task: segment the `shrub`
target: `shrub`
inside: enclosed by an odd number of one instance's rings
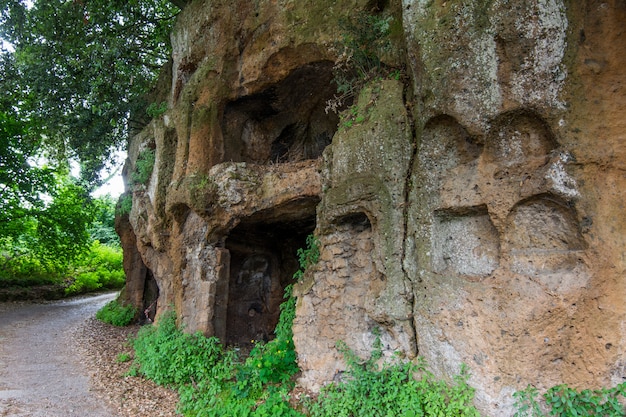
[[[126,326],[130,324],[135,316],[137,310],[131,305],[127,305],[125,306],[121,304],[116,300],[112,300],[99,310],[96,314],[96,318],[99,320],[112,325],[120,327]]]
[[[76,261],[73,271],[75,276],[73,282],[65,289],[66,295],[78,294],[103,289],[118,289],[124,286],[125,280],[125,274],[123,268],[123,256],[121,248],[103,245],[96,241],[92,244],[88,253]]]
[[[128,193],[123,193],[120,197],[116,206],[116,214],[119,216],[123,216],[129,214],[132,208],[132,195]]]
[[[0,287],[23,287],[21,288],[43,285],[60,285],[63,281],[62,277],[66,272],[66,267],[51,261],[41,259],[30,253],[26,254],[20,254],[13,256],[6,254],[0,254]]]
[[[460,375],[455,377],[455,384],[449,385],[437,379],[429,372],[421,358],[418,364],[398,360],[378,366],[378,362],[382,355],[380,339],[377,338],[370,359],[362,361],[343,343],[338,343],[338,349],[343,353],[348,369],[342,382],[331,384],[323,389],[317,401],[309,405],[309,409],[311,417],[342,416],[479,416],[478,412],[472,404],[474,389],[467,384],[469,376],[466,368],[462,367]]]
[[[6,288],[13,287],[20,287],[22,288],[43,285],[62,285],[64,276],[67,272],[67,263],[53,258],[38,256],[37,252],[31,248],[34,243],[32,236],[26,235],[18,237],[0,237],[0,287]]]
[[[595,390],[584,389],[580,392],[563,384],[550,388],[543,396],[549,411],[549,415],[563,417],[586,416],[620,417],[626,415],[624,407],[620,401],[620,397],[626,398],[626,381],[612,388]],[[516,410],[515,417],[545,417],[537,400],[538,394],[537,389],[529,385],[525,390],[519,391],[514,394]]]
[[[153,170],[155,162],[155,151],[152,149],[145,149],[139,153],[135,166],[135,170],[131,176],[131,182],[134,184],[147,184],[149,180]]]
[[[337,95],[327,103],[326,111],[338,112],[348,101],[357,96],[359,92],[369,81],[384,75],[387,71],[380,57],[392,47],[389,37],[392,18],[369,14],[363,11],[357,13],[350,19],[340,19],[339,24],[343,34],[336,48],[340,54],[335,62],[333,73],[334,81],[337,86]]]
[[[84,272],[77,275],[77,276],[72,284],[65,289],[66,295],[72,295],[91,292],[101,289],[102,285],[99,281],[99,275],[95,272]]]

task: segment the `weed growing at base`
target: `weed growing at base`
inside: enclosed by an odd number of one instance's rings
[[[316,401],[308,406],[311,417],[342,416],[375,417],[380,416],[480,416],[472,403],[475,390],[467,384],[469,374],[466,367],[462,367],[460,375],[456,376],[452,385],[436,379],[426,368],[421,357],[417,364],[400,360],[378,364],[382,354],[380,338],[377,337],[371,356],[365,361],[356,356],[342,341],[338,343],[337,348],[344,356],[348,369],[340,383],[334,383],[324,388]]]
[[[563,417],[588,416],[619,417],[626,415],[624,407],[620,401],[626,398],[626,381],[614,387],[595,390],[586,389],[578,391],[564,384],[558,385],[551,388],[542,396],[549,410],[549,415]],[[515,417],[545,417],[538,402],[538,393],[537,389],[529,385],[525,390],[519,391],[514,394],[516,410]]]
[[[136,363],[131,373],[142,374],[160,384],[177,388],[180,395],[178,411],[186,416],[220,417],[265,416],[304,416],[289,404],[289,392],[295,385],[293,377],[299,371],[293,341],[292,326],[295,315],[295,299],[291,294],[291,285],[285,289],[285,301],[280,305],[281,313],[275,332],[275,339],[267,343],[257,343],[244,362],[234,349],[225,349],[216,337],[207,338],[200,333],[187,334],[177,327],[174,312],[169,312],[162,316],[158,326],[149,326],[141,329],[134,343]],[[311,254],[314,238],[308,239],[309,249],[298,253],[303,269],[310,265],[315,256]]]
[[[116,300],[112,300],[99,310],[96,314],[96,318],[101,321],[120,327],[129,325],[133,319],[136,313],[136,309],[131,305],[123,306]]]

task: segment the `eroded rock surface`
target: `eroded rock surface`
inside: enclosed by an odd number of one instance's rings
[[[156,317],[172,304],[184,326],[242,346],[272,336],[283,291],[297,268],[296,251],[314,230],[321,243],[321,259],[294,288],[298,299],[294,333],[303,386],[315,390],[345,369],[335,345],[339,339],[365,357],[379,331],[386,355],[398,350],[409,360],[423,355],[437,376],[451,378],[464,362],[470,365],[477,406],[488,416],[512,415],[512,393],[531,384],[543,389],[562,382],[581,388],[613,385],[626,379],[624,323],[626,221],[624,215],[626,117],[625,34],[626,8],[622,1],[594,2],[474,0],[455,2],[409,0],[371,1],[192,1],[182,12],[172,38],[174,49],[167,112],[132,139],[126,173],[133,173],[143,151],[154,150],[156,160],[150,180],[133,186],[131,213],[117,221],[126,255],[127,299]],[[342,117],[325,109],[338,88],[333,82],[333,66],[340,52],[340,21],[361,10],[391,19],[392,51],[382,56],[385,65],[404,70],[406,77],[381,77],[365,87]]]

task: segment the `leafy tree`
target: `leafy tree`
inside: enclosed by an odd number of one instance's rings
[[[7,103],[17,108],[20,116],[34,126],[50,152],[49,157],[60,161],[71,157],[81,161],[83,177],[91,184],[97,184],[100,170],[106,167],[113,152],[124,145],[133,121],[140,124],[145,120],[145,94],[151,88],[162,65],[170,57],[169,32],[179,9],[172,3],[162,0],[35,0],[29,8],[25,0],[0,0],[0,36],[13,45],[15,51],[1,60],[3,98],[0,102],[6,110]]]
[[[59,165],[53,167],[45,165],[42,160],[40,135],[32,134],[36,129],[28,120],[20,119],[12,108],[0,112],[0,242],[5,259],[11,259],[28,253],[43,259],[53,260],[58,263],[66,263],[81,253],[89,241],[87,227],[93,219],[94,211],[91,200],[85,187],[70,177],[67,166]]]
[[[103,244],[113,246],[119,246],[120,242],[119,236],[115,233],[115,216],[116,200],[109,195],[106,195],[93,200],[95,211],[95,219],[88,230],[90,235],[91,239],[96,240]]]
[[[19,236],[27,225],[21,221],[37,210],[43,209],[44,202],[41,198],[42,194],[51,192],[55,183],[54,170],[48,167],[32,167],[32,161],[36,156],[38,143],[29,139],[26,127],[12,114],[5,112],[0,112],[0,236]]]
[[[96,211],[93,203],[84,187],[68,176],[58,179],[52,195],[53,199],[42,212],[33,215],[37,222],[37,234],[36,239],[38,244],[34,248],[41,257],[48,257],[68,263],[77,256],[87,251],[91,240],[88,230],[95,217]]]
[[[151,88],[161,67],[170,54],[169,33],[179,8],[173,3],[163,0],[0,0],[0,38],[12,45],[7,49],[0,49],[0,248],[5,260],[28,256],[65,265],[89,247],[89,243],[94,237],[104,243],[116,243],[111,233],[113,220],[112,201],[93,200],[88,192],[100,182],[100,171],[109,167],[112,153],[124,146],[134,121],[140,124],[145,120],[146,94]],[[80,181],[69,176],[69,160],[79,161],[81,168]],[[178,0],[178,6],[184,6],[185,0]]]
[[[101,182],[100,171],[110,167],[113,152],[125,145],[134,123],[139,127],[150,117],[146,115],[146,93],[152,88],[161,67],[170,55],[169,32],[179,9],[188,1],[144,0],[0,0],[0,38],[12,46],[0,49],[0,256],[0,269],[5,272],[20,271],[13,276],[30,276],[29,270],[60,272],[89,249],[92,238],[114,245],[112,201],[92,199],[88,192]],[[79,161],[81,169],[81,179],[70,177],[69,161]]]

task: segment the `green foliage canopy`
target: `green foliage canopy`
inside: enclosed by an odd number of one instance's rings
[[[112,234],[113,212],[109,203],[94,201],[88,192],[101,182],[100,172],[111,167],[112,154],[125,145],[134,122],[137,128],[147,121],[145,96],[153,86],[161,67],[170,55],[169,34],[179,8],[173,2],[159,0],[0,0],[0,86],[0,252],[6,265],[14,265],[13,260],[26,258],[53,263],[55,270],[61,269],[89,249],[92,238],[113,245],[116,239]],[[70,177],[70,161],[79,161],[80,180]]]
[[[29,252],[43,259],[48,259],[63,263],[75,257],[90,240],[87,227],[93,219],[94,211],[85,188],[70,177],[66,168],[37,167],[35,159],[40,158],[38,136],[29,134],[29,124],[19,120],[16,114],[10,111],[0,111],[0,247],[6,259],[10,259]]]
[[[40,193],[49,193],[54,183],[54,171],[47,167],[33,167],[29,162],[36,154],[38,142],[30,140],[26,127],[18,120],[14,114],[0,111],[0,235],[12,235],[19,234],[21,228],[19,220],[23,218],[32,210],[41,208],[43,204],[40,197]]]
[[[98,241],[104,245],[119,246],[121,241],[115,231],[115,222],[116,200],[109,195],[105,195],[94,200],[93,202],[95,206],[95,218],[88,230],[91,238]]]
[[[81,161],[85,178],[90,183],[97,183],[100,170],[106,167],[112,153],[124,144],[133,123],[141,125],[145,120],[145,95],[152,87],[160,69],[169,56],[169,32],[179,9],[170,2],[163,0],[35,0],[30,8],[24,0],[0,0],[0,36],[13,46],[14,52],[5,51],[1,61],[3,97],[0,102],[5,109],[9,106],[17,108],[22,119],[39,128],[36,132],[50,149],[52,156],[62,160],[70,156]]]

